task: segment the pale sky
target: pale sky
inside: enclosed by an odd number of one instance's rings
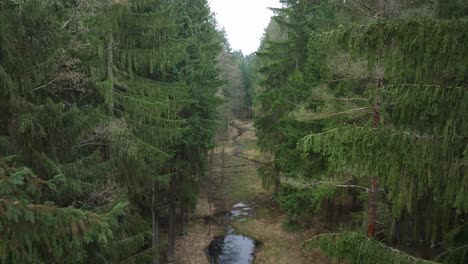
[[[278,0],[209,0],[212,12],[216,13],[216,17],[219,27],[224,27],[227,33],[229,41],[233,50],[241,50],[246,55],[256,51],[259,46],[262,35],[269,22],[270,18],[273,14],[267,7],[280,7],[281,5]]]

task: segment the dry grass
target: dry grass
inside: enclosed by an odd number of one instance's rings
[[[206,252],[207,245],[212,241],[212,237],[208,235],[207,225],[203,223],[196,222],[192,223],[188,226],[188,232],[185,236],[181,237],[176,240],[176,254],[174,263],[181,264],[200,264],[209,263]]]
[[[291,233],[284,230],[282,226],[286,219],[284,214],[272,200],[272,193],[261,188],[261,181],[255,172],[237,178],[237,180],[234,185],[248,190],[251,206],[255,207],[256,217],[248,221],[234,223],[234,226],[239,233],[246,235],[260,241],[261,245],[256,253],[255,263],[264,264],[281,264],[326,263],[326,258],[319,253],[304,255],[300,248],[303,241],[324,230],[323,225],[318,224],[315,227],[304,232],[296,233]],[[235,125],[245,131],[237,140],[243,147],[242,156],[246,156],[250,159],[265,160],[256,144],[257,140],[253,126],[253,123],[243,123],[236,120]]]
[[[192,215],[192,220],[187,227],[187,234],[176,239],[176,251],[174,264],[200,264],[209,263],[207,256],[206,250],[214,236],[224,234],[224,226],[215,224],[215,223],[211,225],[211,234],[210,234],[209,226],[204,219],[209,215],[209,206],[208,199],[200,196],[194,215]],[[216,205],[212,203],[212,209],[213,211],[217,210]]]
[[[286,219],[285,215],[279,214],[279,209],[269,207],[273,210],[271,213],[265,212],[258,214],[256,218],[248,221],[234,223],[234,226],[238,232],[253,238],[261,242],[261,245],[257,251],[255,259],[255,263],[262,264],[314,264],[327,263],[325,257],[318,252],[312,254],[308,253],[307,255],[301,251],[301,245],[303,241],[315,235],[324,229],[321,226],[298,233],[291,233],[284,230],[282,226]],[[256,204],[256,207],[263,206],[261,202]]]

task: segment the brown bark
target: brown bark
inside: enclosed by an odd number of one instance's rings
[[[225,152],[224,143],[222,143],[221,161],[221,186],[224,182],[224,175],[225,171],[224,173],[225,161]]]
[[[157,183],[153,183],[152,190],[152,232],[152,236],[153,258],[153,264],[159,264],[160,255],[159,254],[159,227],[158,223],[157,202],[157,197],[158,187]]]
[[[187,219],[186,213],[186,209],[185,202],[181,200],[181,236],[183,236],[187,234],[186,225],[186,217]]]
[[[110,99],[108,103],[108,108],[109,114],[113,115],[114,111],[113,93],[114,87],[114,82],[113,63],[114,65],[113,50],[114,42],[112,30],[109,30],[108,33],[107,54],[107,76],[109,80],[111,83],[110,91],[107,92],[111,93],[109,95]]]
[[[280,187],[280,175],[279,170],[278,172],[273,164],[272,167],[273,165],[274,181],[274,187],[273,196],[276,197],[278,196]]]
[[[369,217],[368,236],[370,238],[375,236],[376,223],[377,219],[377,194],[379,183],[377,177],[373,176],[371,178],[371,186],[369,196]],[[373,127],[376,128],[379,126],[381,119],[381,105],[380,90],[382,86],[382,81],[383,80],[379,79],[377,85],[377,94],[374,106]]]
[[[377,215],[377,192],[379,184],[377,178],[372,176],[371,181],[370,199],[369,204],[369,218],[368,237],[371,237],[370,238],[375,236],[376,225]]]
[[[183,236],[186,234],[186,203],[185,205],[186,199],[184,199],[184,195],[185,194],[181,193],[180,206],[180,212],[181,230],[180,235]],[[181,178],[181,186],[184,186],[185,182],[185,178],[183,175]]]
[[[176,175],[172,175],[171,178],[170,185],[169,218],[168,242],[168,244],[167,257],[169,261],[172,261],[174,257],[175,249],[175,201],[176,183]]]
[[[208,200],[209,206],[208,229],[208,235],[211,236],[211,227],[212,209],[212,181],[213,167],[213,163],[214,151],[213,148],[210,152],[209,163],[209,195]]]

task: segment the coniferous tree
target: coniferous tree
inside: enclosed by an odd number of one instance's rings
[[[83,137],[101,124],[110,121],[99,108],[100,103],[89,72],[91,68],[86,62],[83,45],[86,35],[83,26],[77,20],[78,7],[65,1],[1,1],[0,8],[2,23],[0,78],[2,85],[2,137],[2,225],[2,239],[1,250],[3,263],[60,263],[64,262],[77,263],[83,262],[91,255],[88,249],[91,245],[102,246],[110,239],[117,222],[117,215],[123,213],[123,201],[115,198],[121,193],[112,178],[111,165],[101,153],[102,147],[97,144],[90,144],[84,147]],[[95,173],[102,177],[94,178]]]
[[[373,108],[374,122],[379,122],[381,126],[349,125],[315,135],[307,136],[302,143],[303,148],[322,152],[329,158],[333,168],[350,169],[363,177],[374,174],[385,190],[383,198],[389,202],[391,214],[397,221],[415,221],[412,231],[415,237],[435,241],[442,241],[440,235],[460,225],[459,219],[466,218],[466,206],[465,187],[461,184],[466,176],[466,167],[463,163],[466,146],[466,121],[458,114],[466,112],[466,63],[461,59],[467,56],[465,46],[456,44],[466,39],[466,22],[457,20],[451,21],[426,20],[395,23],[390,22],[373,24],[358,30],[354,27],[339,30],[335,33],[348,50],[359,50],[356,56],[365,56],[371,71],[377,62],[383,65],[383,77],[377,80],[379,84],[372,94],[371,102],[378,100],[379,109]],[[383,119],[375,119],[376,114],[388,116]],[[431,35],[430,39],[413,37]],[[442,106],[447,104],[451,105],[450,109]],[[451,41],[445,42],[436,40],[445,39]],[[436,56],[431,50],[438,51]],[[449,42],[450,48],[445,46]],[[373,38],[372,44],[368,41]]]
[[[318,245],[332,256],[358,263],[373,263],[373,257],[384,254],[389,258],[381,261],[417,263],[422,261],[389,247],[420,240],[428,247],[436,247],[439,242],[446,251],[438,260],[463,264],[467,241],[461,238],[466,229],[465,187],[466,168],[463,164],[466,159],[466,125],[462,113],[466,113],[466,48],[462,45],[466,37],[466,21],[457,17],[463,16],[464,3],[438,3],[419,1],[351,1],[283,1],[284,7],[278,11],[280,24],[290,32],[283,41],[265,41],[257,56],[261,64],[259,76],[261,83],[256,95],[261,116],[256,120],[261,147],[268,145],[275,154],[274,167],[263,167],[263,174],[274,176],[283,187],[277,200],[293,219],[306,219],[319,211],[327,200],[336,200],[340,193],[351,195],[362,190],[372,193],[368,207],[370,219],[362,215],[363,223],[371,236],[375,234],[373,221],[381,223],[376,229],[387,246],[353,233],[322,235],[307,242],[307,246]],[[286,149],[294,150],[297,142],[304,152],[304,159],[296,158]],[[294,131],[283,124],[288,118],[301,125]],[[295,102],[291,96],[296,89],[305,91]],[[311,164],[320,161],[319,170],[298,164]],[[301,33],[305,34],[307,45],[301,45]],[[281,98],[291,98],[281,103],[279,92],[286,92]],[[332,203],[328,211],[339,211]],[[291,139],[291,145],[285,148],[286,139]],[[296,164],[292,170],[288,168],[288,164]],[[286,107],[289,101],[296,103]]]
[[[205,0],[186,4],[196,4],[196,9],[188,9],[172,1],[14,1],[0,1],[1,24],[0,73],[1,91],[0,140],[2,219],[0,230],[9,230],[1,245],[2,263],[40,263],[149,262],[158,263],[163,244],[158,236],[158,216],[166,214],[176,199],[187,201],[187,210],[194,207],[195,187],[192,175],[205,172],[203,154],[211,145],[211,139],[216,123],[214,92],[218,84],[215,60],[221,42]],[[174,175],[185,175],[181,186],[177,186]],[[193,137],[194,145],[187,144],[183,137]],[[184,156],[188,148],[192,150],[188,157]]]

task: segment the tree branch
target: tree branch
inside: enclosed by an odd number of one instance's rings
[[[360,108],[352,109],[340,112],[333,113],[324,113],[324,115],[326,115],[328,114],[328,116],[316,118],[317,119],[324,119],[340,115],[347,114],[355,112],[360,112],[366,110],[371,110],[374,108],[372,107],[362,107]]]

